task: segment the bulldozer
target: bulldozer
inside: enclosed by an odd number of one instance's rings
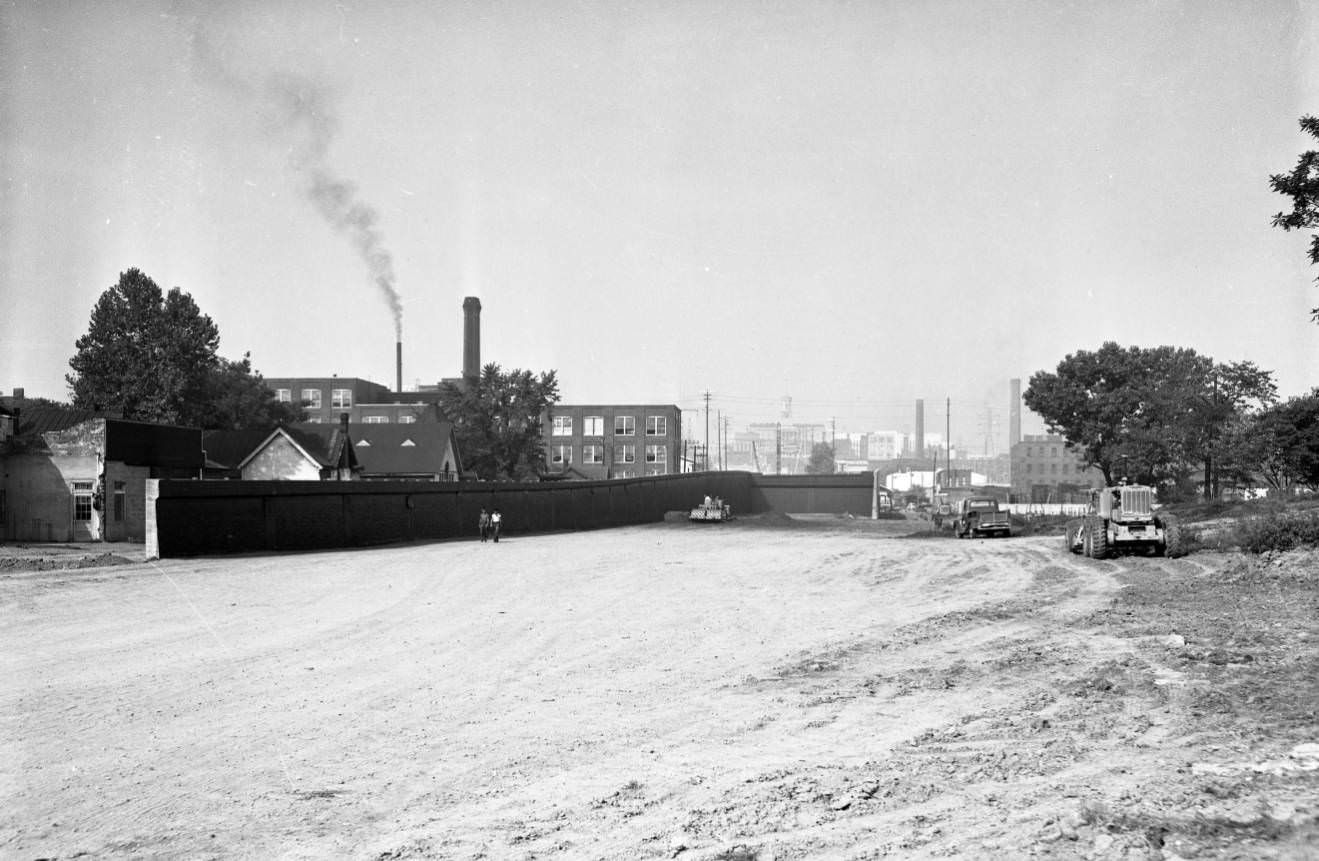
[[[1154,490],[1146,485],[1124,485],[1091,490],[1090,512],[1083,518],[1068,522],[1065,534],[1065,546],[1070,552],[1101,559],[1125,553],[1137,553],[1165,556],[1168,552],[1171,534],[1176,530],[1170,519],[1159,516],[1153,510]]]

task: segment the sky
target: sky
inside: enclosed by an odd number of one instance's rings
[[[1309,235],[1272,228],[1271,217],[1290,204],[1267,184],[1318,143],[1299,131],[1298,118],[1319,111],[1319,13],[1307,2],[998,2],[772,2],[283,2],[93,2],[0,0],[0,388],[64,400],[69,362],[97,299],[130,267],[190,294],[220,328],[222,356],[249,356],[266,377],[345,375],[394,385],[395,339],[402,338],[405,389],[462,371],[462,298],[480,297],[482,362],[557,373],[563,403],[678,403],[690,437],[704,435],[704,404],[734,427],[777,419],[828,424],[837,434],[912,429],[915,399],[925,400],[925,425],[972,452],[1005,450],[1011,380],[1054,369],[1065,356],[1113,341],[1126,346],[1173,345],[1271,370],[1284,397],[1319,386],[1319,287],[1306,257]]]

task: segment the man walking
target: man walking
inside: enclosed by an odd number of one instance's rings
[[[491,527],[491,516],[483,506],[480,512],[478,524],[481,542],[485,542]]]
[[[493,541],[498,544],[502,525],[502,514],[496,506],[490,516],[490,527],[493,534]]]

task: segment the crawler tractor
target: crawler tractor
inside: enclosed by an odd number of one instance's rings
[[[1153,488],[1139,485],[1123,485],[1092,491],[1091,512],[1082,519],[1069,522],[1065,537],[1067,550],[1093,558],[1105,558],[1122,553],[1150,553],[1156,556],[1164,556],[1168,553],[1169,524],[1153,512]]]

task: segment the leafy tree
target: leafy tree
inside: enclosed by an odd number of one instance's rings
[[[278,403],[260,375],[252,371],[249,355],[235,362],[218,356],[219,330],[208,316],[203,314],[190,295],[176,287],[165,293],[147,276],[136,268],[121,273],[118,282],[100,296],[92,312],[88,332],[76,341],[77,353],[69,360],[73,373],[66,375],[75,407],[100,409],[117,408],[129,419],[214,429],[262,428],[306,417],[299,406]]]
[[[821,442],[814,444],[805,469],[806,474],[832,474],[836,472],[836,463],[833,449],[829,444]]]
[[[166,294],[147,276],[135,268],[122,273],[117,284],[103,293],[92,311],[89,331],[76,342],[77,352],[69,362],[74,372],[66,376],[75,406],[87,408],[119,407],[125,418],[172,424],[195,424],[193,406],[202,400],[217,362],[219,331],[210,318],[201,312],[191,297],[176,287]]]
[[[278,401],[276,395],[265,383],[260,373],[252,370],[249,353],[245,353],[240,361],[232,361],[218,356],[217,365],[210,373],[198,416],[198,425],[206,429],[274,428],[277,424],[304,421],[306,412],[301,405]]]
[[[1063,359],[1054,373],[1041,371],[1033,375],[1022,401],[1044,419],[1051,432],[1061,433],[1071,448],[1103,473],[1107,485],[1120,478],[1174,488],[1193,485],[1192,465],[1204,468],[1204,491],[1207,497],[1216,492],[1214,463],[1221,446],[1220,436],[1224,426],[1251,406],[1272,402],[1275,390],[1271,375],[1248,362],[1220,364],[1189,349],[1163,346],[1155,348],[1125,348],[1108,341],[1096,352],[1080,351]]]
[[[1234,478],[1244,483],[1261,477],[1272,489],[1284,490],[1296,484],[1319,488],[1319,387],[1308,394],[1266,407],[1233,428],[1225,440]]]
[[[1290,173],[1270,175],[1270,185],[1275,192],[1292,198],[1292,210],[1276,213],[1272,224],[1285,230],[1319,228],[1319,151],[1310,150],[1301,154],[1297,165]],[[1319,138],[1319,118],[1307,115],[1302,117],[1299,122],[1301,129],[1313,137]],[[1319,263],[1319,233],[1311,237],[1309,256],[1312,263]],[[1311,312],[1312,319],[1319,323],[1319,308],[1313,308]]]
[[[505,372],[494,362],[483,367],[478,379],[459,383],[445,382],[438,393],[441,408],[452,423],[465,469],[486,480],[529,480],[539,476],[544,464],[544,448],[541,417],[550,406],[560,399],[554,370],[537,375],[528,370],[515,369]]]

